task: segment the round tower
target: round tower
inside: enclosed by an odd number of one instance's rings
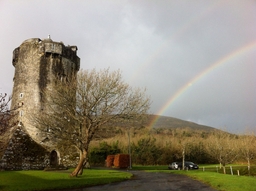
[[[77,46],[66,46],[61,42],[55,42],[49,38],[42,40],[38,38],[34,38],[26,40],[17,48],[13,52],[13,58],[12,63],[15,68],[15,72],[13,80],[14,82],[12,97],[12,108],[19,106],[19,112],[18,116],[19,124],[25,128],[30,137],[38,143],[42,142],[43,137],[40,136],[40,130],[35,127],[31,121],[30,113],[41,112],[44,108],[44,100],[48,100],[42,92],[49,90],[55,79],[61,80],[65,80],[76,75],[80,67],[80,59],[77,55]]]

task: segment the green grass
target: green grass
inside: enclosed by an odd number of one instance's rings
[[[58,172],[50,171],[4,171],[0,172],[0,191],[19,191],[44,190],[48,190],[68,188],[76,188],[104,184],[112,182],[122,181],[131,178],[132,174],[123,171],[111,170],[103,170],[91,169],[89,170],[84,170],[83,175],[76,178],[74,177],[70,177],[69,175],[71,171],[62,171]]]
[[[201,169],[197,170],[191,170],[187,171],[177,170],[166,170],[168,166],[137,166],[133,167],[135,168],[149,172],[160,172],[171,173],[182,174],[190,177],[196,180],[198,180],[218,190],[223,191],[233,191],[256,190],[256,178],[253,176],[248,176],[248,171],[246,166],[235,165],[231,165],[233,170],[233,175],[230,174],[230,165],[226,166],[226,170],[227,174],[223,174],[223,170],[218,169],[218,174],[216,166],[219,167],[219,165],[213,164],[211,165],[199,165]],[[251,174],[256,174],[256,167],[252,165],[251,170]],[[237,175],[237,170],[241,171],[240,172],[240,176]],[[203,172],[203,168],[204,166],[204,170]]]
[[[231,168],[229,167],[233,167],[232,168],[233,175],[238,175],[238,171],[241,176],[256,176],[256,166],[251,166],[250,169],[250,173],[249,175],[248,167],[243,165],[235,164],[231,164],[226,166],[226,174],[232,174],[231,172]],[[204,170],[203,169],[208,172],[214,172],[223,173],[223,169],[220,169],[218,164],[212,164],[208,165],[208,164],[206,165],[200,165],[200,170]]]
[[[0,172],[0,191],[18,191],[45,190],[49,190],[69,188],[76,188],[97,185],[129,179],[133,175],[127,172],[115,170],[109,170],[89,169],[85,170],[83,175],[77,178],[69,177],[71,170],[65,171],[53,172],[55,171],[4,171]],[[143,170],[149,172],[158,172],[173,173],[182,174],[205,183],[218,190],[233,191],[256,190],[256,179],[252,176],[237,176],[234,172],[239,169],[242,173],[243,169],[246,175],[246,166],[232,165],[234,173],[234,175],[227,174],[217,173],[216,168],[217,165],[200,165],[200,170],[191,170],[187,171],[177,170],[167,170],[167,165],[161,166],[138,166],[133,166],[132,170]],[[255,173],[256,171],[256,167],[252,167],[252,172]],[[227,173],[231,173],[229,171],[230,167],[226,166]],[[205,167],[205,171],[202,170],[202,167]]]
[[[223,174],[215,172],[210,172],[198,170],[192,170],[188,171],[172,171],[171,173],[183,174],[205,183],[218,190],[233,191],[242,191],[249,190],[251,191],[256,189],[256,182],[254,177],[250,176],[251,177],[245,176],[239,176],[235,175]]]

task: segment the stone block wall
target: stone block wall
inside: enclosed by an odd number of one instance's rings
[[[16,129],[16,130],[13,134],[11,139],[10,140],[6,150],[1,160],[0,161],[0,169],[11,170],[15,170],[36,169],[44,169],[48,164],[49,166],[49,151],[48,151],[44,148],[35,142],[26,132],[23,127],[20,127]]]

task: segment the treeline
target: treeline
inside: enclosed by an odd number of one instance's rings
[[[239,135],[231,134],[221,130],[209,131],[202,131],[198,130],[194,131],[191,129],[161,129],[147,130],[145,129],[140,133],[134,129],[130,129],[130,147],[133,164],[150,165],[166,165],[171,162],[176,161],[180,161],[184,158],[188,161],[192,161],[201,164],[219,163],[224,166],[231,163],[238,162],[242,162],[248,164],[249,167],[253,161],[253,158],[256,154],[256,146],[255,137],[253,134],[243,135]],[[129,153],[129,132],[123,132],[111,138],[93,142],[90,151],[89,159],[92,164],[97,164],[104,165],[106,156],[110,154],[125,153]]]

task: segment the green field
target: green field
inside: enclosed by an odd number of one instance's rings
[[[112,170],[101,170],[94,169],[90,170],[84,170],[84,174],[77,178],[68,176],[71,171],[60,171],[58,172],[50,171],[4,171],[0,172],[0,191],[25,191],[38,190],[48,190],[68,188],[76,188],[89,186],[109,183],[112,182],[122,181],[130,178],[133,175],[127,172]]]

